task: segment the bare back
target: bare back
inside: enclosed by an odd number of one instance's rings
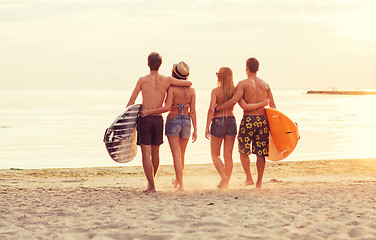
[[[164,76],[157,73],[152,73],[140,78],[140,84],[142,95],[142,109],[145,110],[150,110],[154,109],[159,108],[162,106],[167,90],[170,85],[169,77]]]
[[[257,103],[261,102],[267,98],[272,98],[269,86],[265,81],[257,77],[251,77],[253,78],[248,78],[239,82],[238,88],[240,86],[243,90],[243,99],[244,99],[246,103]],[[265,111],[264,108],[260,108],[250,111],[244,110],[244,115],[265,115]]]
[[[176,79],[170,76],[165,76],[161,75],[156,71],[152,71],[147,75],[142,77],[138,80],[136,85],[134,89],[128,102],[127,107],[134,103],[138,96],[139,92],[142,92],[142,110],[152,110],[156,109],[161,108],[166,95],[166,93],[170,85],[179,86],[185,86],[189,87],[193,84],[187,80],[184,81]],[[162,115],[159,113],[155,115]]]
[[[220,105],[227,101],[227,99],[225,99],[225,94],[222,88],[218,87],[212,90],[215,95],[216,99],[216,105]],[[215,112],[213,117],[231,116],[235,116],[233,114],[233,108],[234,107],[223,110],[219,111],[220,112]]]
[[[189,115],[189,111],[193,96],[195,95],[195,90],[191,87],[180,87],[172,86],[170,87],[173,93],[173,104],[169,114],[177,114],[177,115],[181,114],[181,112],[178,107],[179,106],[176,105],[181,104],[185,105],[183,115]]]

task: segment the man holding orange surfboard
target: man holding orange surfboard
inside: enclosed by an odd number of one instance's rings
[[[246,175],[245,185],[250,185],[254,184],[250,169],[250,160],[249,155],[252,153],[258,156],[256,163],[258,175],[256,185],[257,189],[262,187],[262,182],[266,161],[264,156],[268,156],[269,148],[269,127],[264,107],[250,111],[244,110],[242,120],[239,128],[238,139],[238,144],[241,162]],[[269,98],[270,102],[269,107],[276,108],[271,89],[267,82],[257,77],[257,73],[259,69],[259,63],[257,59],[251,56],[246,62],[246,67],[247,79],[240,81],[232,98],[225,103],[216,107],[218,111],[232,107],[235,104],[242,98],[244,99],[246,103],[257,103]]]

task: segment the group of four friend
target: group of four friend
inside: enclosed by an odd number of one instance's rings
[[[210,103],[207,116],[205,135],[210,140],[211,156],[214,164],[221,178],[217,188],[228,188],[233,168],[233,160],[232,155],[235,139],[238,134],[238,144],[241,162],[246,175],[245,185],[254,185],[250,169],[250,162],[249,155],[253,152],[257,157],[256,163],[258,175],[256,187],[261,188],[263,175],[265,167],[265,156],[268,156],[269,142],[269,127],[264,108],[268,104],[271,108],[276,108],[271,90],[268,83],[258,77],[259,63],[255,58],[251,57],[246,62],[246,68],[247,78],[239,82],[237,86],[234,86],[232,69],[222,66],[217,73],[217,87],[212,90]],[[184,190],[183,175],[186,148],[191,134],[191,121],[193,126],[192,141],[197,140],[196,94],[191,82],[187,80],[189,75],[189,67],[184,61],[173,65],[172,76],[166,76],[159,74],[159,68],[162,63],[162,58],[160,54],[153,52],[148,55],[148,65],[150,69],[150,74],[143,76],[138,80],[129,100],[127,107],[135,103],[138,93],[142,92],[142,108],[137,123],[137,144],[141,146],[143,169],[148,182],[147,192],[156,192],[154,179],[159,166],[159,148],[163,141],[163,122],[162,113],[169,112],[166,121],[165,130],[172,154],[176,176],[173,183],[178,190]],[[238,102],[244,111],[238,132],[233,111],[233,107]],[[222,141],[224,146],[223,163],[220,157]]]

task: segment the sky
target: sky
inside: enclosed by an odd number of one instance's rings
[[[233,70],[235,84],[246,77],[245,70],[245,61],[250,57],[256,57],[260,62],[259,77],[267,81],[272,88],[279,89],[376,89],[376,38],[375,17],[376,1],[372,0],[199,0],[182,1],[178,0],[152,1],[142,0],[0,0],[0,76],[1,90],[100,89],[132,89],[140,76],[148,74],[147,57],[150,52],[157,51],[163,56],[163,62],[160,70],[161,74],[170,75],[173,63],[184,61],[191,67],[190,79],[196,89],[210,89],[216,87],[216,73],[220,67],[227,66]]]

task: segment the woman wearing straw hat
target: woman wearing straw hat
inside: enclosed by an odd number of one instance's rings
[[[233,164],[232,153],[237,132],[236,120],[233,113],[233,107],[220,111],[216,112],[216,106],[222,104],[228,100],[231,99],[235,91],[235,87],[233,81],[233,74],[231,69],[227,67],[221,67],[217,74],[217,81],[218,87],[212,90],[211,95],[211,99],[207,116],[207,122],[205,134],[206,138],[210,140],[210,144],[212,160],[221,178],[220,183],[216,186],[219,188],[228,188],[233,168]],[[252,104],[248,104],[242,99],[238,102],[243,109],[252,110],[262,107],[268,104],[268,101]],[[224,142],[224,165],[220,157],[220,153],[222,142]]]
[[[161,113],[169,111],[166,122],[165,130],[169,143],[173,158],[176,178],[173,182],[175,188],[179,190],[184,190],[183,177],[183,173],[185,157],[185,152],[191,132],[191,120],[193,127],[192,139],[195,143],[197,137],[196,102],[196,94],[194,88],[190,87],[180,87],[170,86],[169,91],[168,89],[165,105],[161,108],[148,111],[144,111],[140,114],[144,116],[152,114]],[[187,79],[189,75],[189,66],[184,62],[180,62],[173,65],[172,76],[178,79]]]

